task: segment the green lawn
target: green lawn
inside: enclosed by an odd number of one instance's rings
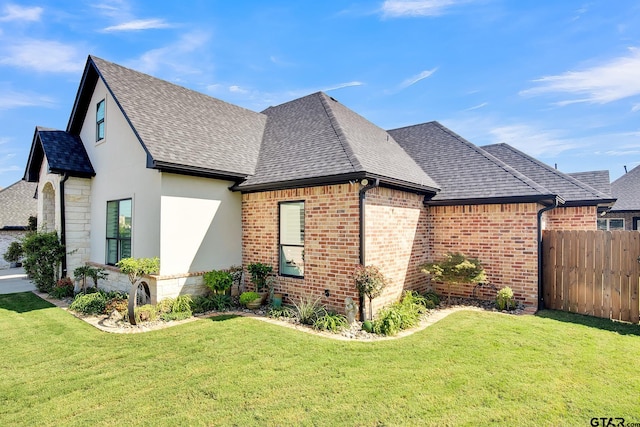
[[[590,425],[591,417],[624,417],[627,423],[640,421],[640,327],[549,311],[537,316],[514,316],[472,311],[458,312],[422,331],[401,339],[375,342],[343,342],[315,336],[248,318],[208,319],[143,334],[120,335],[104,333],[29,293],[0,295],[0,425],[168,425],[347,425],[351,426],[416,425]]]

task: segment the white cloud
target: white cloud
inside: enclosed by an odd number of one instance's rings
[[[631,112],[636,112],[640,111],[640,103],[637,103],[632,106]]]
[[[143,30],[154,29],[170,28],[173,26],[162,19],[137,19],[104,28],[103,31],[106,32],[133,31],[139,31]]]
[[[487,102],[483,102],[483,103],[473,106],[464,110],[465,111],[471,111],[479,109],[484,107],[488,105],[488,103]]]
[[[560,101],[556,105],[563,106],[575,103],[591,103],[604,104],[640,94],[640,52],[639,48],[631,48],[628,55],[612,59],[604,63],[579,71],[568,71],[559,75],[543,77],[534,81],[539,86],[519,92],[524,96],[533,96],[550,93],[569,94],[579,97]]]
[[[38,7],[24,7],[19,5],[11,4],[7,4],[4,9],[4,14],[0,18],[0,22],[19,21],[39,21],[44,8]]]
[[[84,54],[80,53],[75,46],[69,45],[54,41],[31,39],[25,39],[17,42],[9,43],[5,43],[3,47],[0,47],[0,64],[29,69],[41,72],[77,72],[82,71],[85,61]]]
[[[249,92],[248,90],[244,89],[239,86],[235,85],[233,85],[228,88],[230,92],[235,93],[245,94]]]
[[[357,81],[353,81],[351,82],[341,83],[321,89],[321,91],[326,92],[340,89],[350,87],[361,86],[365,84],[362,82]]]
[[[515,147],[535,157],[544,156],[556,156],[562,152],[579,146],[575,140],[564,138],[560,132],[556,130],[551,130],[539,129],[529,125],[523,124],[513,125],[501,126],[490,129],[489,132],[495,143],[506,143]]]
[[[420,81],[431,76],[432,75],[437,71],[437,68],[433,68],[435,69],[427,70],[423,71],[417,75],[409,78],[404,81],[400,84],[401,89],[403,89],[415,84]]]
[[[183,35],[180,39],[166,46],[145,52],[139,59],[134,61],[131,65],[134,69],[144,72],[153,74],[161,68],[169,68],[183,75],[200,73],[205,71],[201,58],[197,57],[191,57],[191,54],[203,47],[206,47],[210,39],[210,33],[196,30]]]
[[[438,16],[443,14],[449,9],[454,6],[471,2],[472,0],[386,0],[383,4],[381,10],[383,16],[392,18],[399,17],[411,17]]]
[[[53,100],[47,97],[40,96],[32,93],[20,93],[10,90],[0,90],[0,110],[7,110],[16,108],[36,106],[45,107],[50,107],[55,104]],[[8,141],[0,139],[0,145]]]

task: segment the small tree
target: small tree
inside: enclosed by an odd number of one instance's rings
[[[420,270],[431,279],[445,283],[448,288],[448,298],[450,302],[451,288],[451,284],[470,283],[484,283],[487,279],[484,269],[478,259],[474,258],[469,258],[459,252],[447,254],[444,259],[437,262],[426,263],[420,266]]]
[[[387,283],[386,279],[380,270],[375,266],[364,266],[360,265],[356,267],[354,275],[355,284],[360,296],[362,297],[367,296],[369,300],[369,318],[373,319],[372,306],[372,300],[381,294],[382,290],[386,287]]]
[[[101,279],[106,279],[108,275],[103,268],[91,267],[93,266],[85,265],[74,269],[74,280],[82,282],[82,291],[85,292],[86,290],[86,284],[87,278],[93,279],[94,286],[97,290],[98,286],[98,281]]]
[[[261,263],[252,263],[247,266],[247,270],[251,276],[251,281],[255,284],[257,293],[263,292],[268,290],[268,286],[267,279],[268,275],[272,273],[274,267]]]
[[[146,275],[159,272],[160,266],[160,261],[158,257],[153,258],[123,258],[115,265],[119,267],[121,272],[127,274],[132,286],[130,294],[129,292],[128,311],[128,315],[129,321],[132,325],[136,325],[135,309],[137,301],[137,292],[140,285],[143,285],[142,278]]]
[[[39,291],[44,292],[50,292],[60,277],[60,267],[62,260],[65,255],[65,248],[60,242],[57,233],[55,232],[32,232],[27,234],[22,243],[24,254],[24,268],[30,278],[34,283]]]
[[[10,263],[19,263],[23,256],[23,249],[21,244],[17,241],[11,242],[3,256],[4,260]]]

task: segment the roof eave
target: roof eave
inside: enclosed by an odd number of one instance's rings
[[[613,206],[617,199],[593,199],[589,200],[569,200],[565,202],[564,207],[590,206],[595,206],[602,207]]]
[[[237,182],[247,177],[247,174],[225,171],[218,170],[194,166],[178,164],[164,161],[153,160],[152,163],[149,167],[158,171],[178,174],[192,176],[218,179]]]
[[[425,205],[430,206],[443,206],[466,205],[499,204],[526,203],[539,203],[545,205],[552,205],[555,200],[559,197],[553,194],[547,194],[545,195],[508,196],[498,197],[468,198],[441,200],[425,200]],[[559,203],[563,203],[563,199],[559,198]]]

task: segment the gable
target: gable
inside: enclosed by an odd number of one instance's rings
[[[620,177],[611,184],[612,195],[618,199],[611,210],[614,211],[640,211],[640,166],[636,166],[635,168]]]
[[[140,143],[148,155],[148,167],[172,172],[232,179],[239,179],[254,173],[266,120],[265,116],[104,60],[89,56],[67,129],[71,134],[79,134],[90,105],[91,95],[99,78],[103,82]]]
[[[9,186],[0,190],[0,230],[17,229],[25,229],[28,225],[29,216],[35,216],[37,212],[37,201],[35,198],[35,193],[37,184],[30,183],[25,181],[19,181]]]

